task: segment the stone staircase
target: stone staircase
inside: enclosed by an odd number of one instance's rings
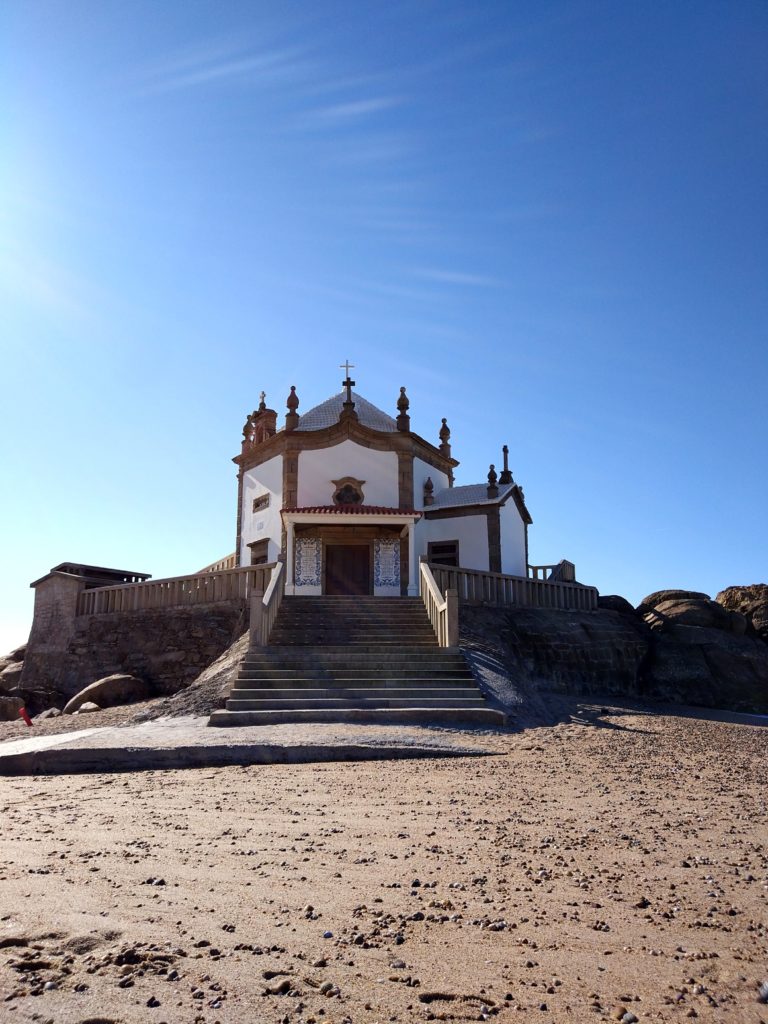
[[[488,706],[459,650],[440,648],[420,598],[324,597],[285,597],[277,615],[268,646],[251,650],[244,660],[224,710],[213,712],[209,724],[219,726],[267,724],[283,722],[382,722],[505,725],[504,713]]]

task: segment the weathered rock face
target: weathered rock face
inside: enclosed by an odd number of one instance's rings
[[[69,700],[63,710],[65,714],[71,714],[78,710],[85,702],[93,702],[101,708],[116,706],[134,701],[147,699],[151,694],[151,687],[143,680],[131,675],[116,673],[90,684]]]
[[[660,700],[768,714],[768,645],[754,637],[736,636],[726,631],[704,627],[677,624],[666,627],[663,633],[654,636],[648,667],[649,693]]]
[[[172,609],[159,609],[84,617],[77,624],[65,654],[57,656],[54,665],[29,663],[25,667],[23,686],[28,703],[35,711],[54,705],[62,706],[74,695],[93,682],[117,673],[135,676],[145,681],[157,695],[173,694],[189,684],[245,631],[247,624],[246,610],[240,605],[222,604]]]
[[[748,586],[737,586],[729,587],[717,594],[715,601],[730,611],[740,613],[745,616],[748,624],[748,631],[753,632],[763,640],[768,642],[768,584],[756,584]]]
[[[544,689],[575,695],[604,694],[638,695],[642,693],[643,666],[650,648],[650,631],[634,612],[629,615],[610,610],[587,612],[528,609],[462,607],[460,616],[461,642],[477,650],[484,644],[495,648],[509,673],[515,679],[524,680],[533,690]]]

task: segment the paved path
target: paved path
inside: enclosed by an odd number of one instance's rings
[[[463,729],[443,727],[330,724],[289,724],[228,729],[209,729],[207,716],[160,719],[139,725],[88,728],[60,734],[7,741],[0,746],[0,775],[62,774],[212,766],[429,757],[478,756],[498,752],[501,732],[490,729]]]

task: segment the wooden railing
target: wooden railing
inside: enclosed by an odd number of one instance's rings
[[[424,557],[420,561],[420,572],[419,581],[420,595],[423,601],[440,647],[459,647],[458,597],[455,589],[447,589],[444,596]]]
[[[160,608],[181,607],[200,604],[241,601],[248,601],[253,590],[266,590],[275,563],[164,579],[85,590],[78,597],[77,615],[106,614]]]
[[[281,561],[273,566],[270,579],[266,590],[255,589],[251,592],[250,625],[250,647],[264,646],[268,643],[269,637],[278,611],[284,595],[285,581],[284,565]]]
[[[222,570],[236,568],[236,553],[233,553],[220,560],[209,565],[198,571],[200,573],[218,572]]]
[[[533,566],[535,565],[528,565],[528,577],[534,580],[555,581],[574,583],[576,578],[575,575],[575,565],[571,562],[565,559],[556,564]]]
[[[460,603],[570,610],[593,610],[597,608],[598,589],[579,584],[548,580],[532,579],[495,573],[452,568],[433,564],[429,567],[440,593],[447,593],[448,589],[457,590]]]

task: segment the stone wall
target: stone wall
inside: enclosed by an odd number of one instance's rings
[[[159,609],[89,616],[76,619],[74,630],[64,653],[58,655],[55,674],[47,671],[36,674],[34,665],[25,666],[23,686],[33,706],[61,704],[91,682],[117,672],[129,673],[147,681],[155,694],[172,694],[186,686],[223,653],[247,628],[248,620],[244,604],[220,604],[181,608]]]

